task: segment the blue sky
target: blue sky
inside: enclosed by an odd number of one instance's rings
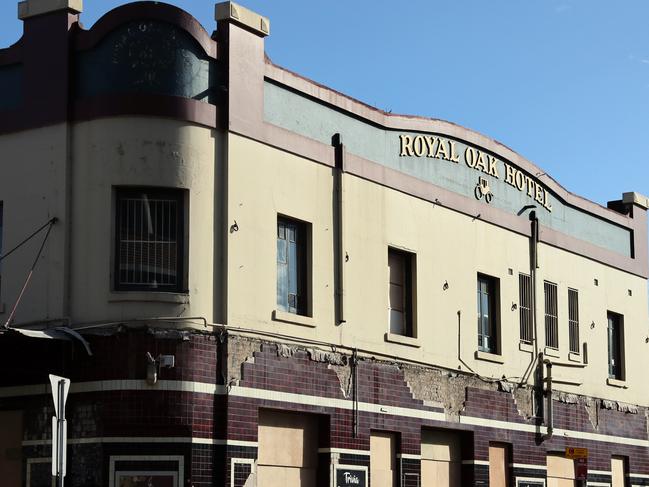
[[[267,40],[267,52],[274,62],[381,109],[448,120],[478,131],[505,144],[540,166],[569,190],[602,204],[628,190],[649,194],[649,29],[645,26],[649,15],[649,3],[645,0],[606,1],[598,0],[416,0],[399,2],[380,0],[327,1],[313,0],[243,0],[239,3],[271,18],[271,35]],[[16,1],[0,1],[0,46],[8,46],[19,38],[22,25],[16,18]],[[206,0],[175,0],[171,2],[191,13],[210,31],[214,29],[213,2]],[[88,28],[106,11],[125,2],[117,0],[85,0],[82,22]]]

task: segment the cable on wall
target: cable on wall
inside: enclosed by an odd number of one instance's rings
[[[9,255],[41,231],[47,227],[47,230],[33,263],[29,271],[22,288],[7,320],[3,325],[5,329],[9,327],[13,320],[19,304],[30,282],[35,269],[37,265],[52,228],[53,226],[58,220],[54,217],[49,220],[46,224],[33,233],[10,251],[0,258],[0,260]]]

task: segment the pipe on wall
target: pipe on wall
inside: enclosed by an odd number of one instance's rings
[[[345,251],[344,240],[344,193],[343,188],[344,156],[345,150],[341,133],[335,133],[332,138],[332,144],[334,148],[334,157],[335,161],[334,176],[334,190],[335,198],[334,205],[335,209],[334,213],[335,255],[335,259],[337,324],[340,325],[346,323],[344,265],[348,258]]]

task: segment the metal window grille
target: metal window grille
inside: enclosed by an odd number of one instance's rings
[[[497,353],[496,320],[496,286],[495,279],[485,276],[479,275],[477,281],[477,313],[478,335],[478,347],[480,351],[491,353]]]
[[[533,341],[532,302],[532,290],[531,277],[528,275],[520,273],[519,276],[519,304],[520,326],[520,340],[530,343]]]
[[[579,324],[578,290],[573,289],[568,289],[569,333],[569,351],[575,353],[580,353]]]
[[[557,285],[548,281],[544,282],[545,306],[545,330],[546,346],[557,349],[559,348],[558,333],[558,318],[557,295]]]
[[[141,289],[180,290],[182,278],[181,274],[182,202],[180,193],[176,191],[160,192],[129,190],[118,191],[117,206],[117,254],[116,263],[117,289]]]

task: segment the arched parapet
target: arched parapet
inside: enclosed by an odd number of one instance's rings
[[[135,2],[110,11],[88,30],[78,30],[75,35],[74,86],[74,119],[86,120],[105,116],[128,115],[149,115],[175,118],[214,127],[216,121],[217,87],[220,86],[215,42],[197,20],[179,8],[155,2]]]

